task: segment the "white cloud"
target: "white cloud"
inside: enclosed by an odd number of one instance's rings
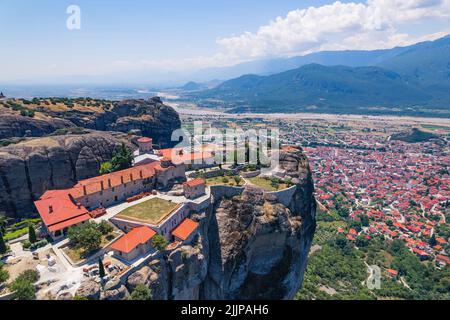
[[[450,17],[450,0],[369,0],[365,3],[343,3],[339,1],[319,7],[313,7],[291,11],[284,17],[278,17],[267,25],[261,27],[254,33],[248,32],[235,36],[216,40],[226,55],[241,59],[250,59],[273,56],[284,56],[307,53],[324,50],[361,49],[378,49],[410,44],[422,40],[436,39],[437,35],[417,36],[398,31],[400,27],[410,24],[424,21],[428,19],[445,19]]]
[[[113,66],[116,71],[133,71],[152,70],[184,72],[210,67],[230,66],[237,63],[261,58],[298,55],[327,50],[369,50],[391,48],[397,46],[404,46],[427,40],[435,40],[450,33],[450,23],[447,30],[437,30],[430,34],[422,34],[416,30],[420,23],[427,23],[430,19],[437,20],[450,18],[450,0],[368,0],[364,3],[343,3],[339,1],[318,7],[312,7],[290,11],[285,17],[278,17],[266,25],[262,26],[255,32],[244,32],[240,35],[217,39],[219,50],[215,55],[178,59],[127,61],[116,61]]]

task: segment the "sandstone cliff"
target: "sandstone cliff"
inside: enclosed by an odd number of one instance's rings
[[[30,139],[24,142],[0,148],[0,210],[10,217],[17,217],[30,216],[34,211],[33,201],[39,198],[46,190],[71,187],[79,180],[97,175],[101,163],[110,160],[114,151],[122,142],[127,142],[126,135],[119,133],[92,132],[84,135],[69,135]]]
[[[231,198],[223,198],[215,199],[206,213],[193,217],[200,221],[200,234],[191,246],[184,246],[163,256],[130,275],[127,281],[127,286],[130,291],[139,283],[147,284],[152,290],[155,299],[292,299],[302,284],[308,254],[316,225],[315,220],[316,204],[313,194],[313,184],[307,158],[300,151],[281,154],[280,166],[289,173],[297,187],[288,206],[280,203],[272,196],[259,189],[247,187],[242,194]]]
[[[0,119],[0,139],[8,139],[16,137],[39,137],[51,134],[59,129],[78,127],[102,131],[116,131],[126,133],[131,131],[141,135],[152,137],[155,143],[163,147],[172,146],[171,137],[172,131],[181,127],[179,116],[174,109],[163,104],[159,97],[155,97],[147,100],[127,100],[115,102],[96,102],[96,107],[80,105],[72,106],[73,102],[69,100],[63,104],[50,104],[48,100],[20,105],[22,100],[15,100],[13,107],[6,104],[0,104],[0,111],[2,115]],[[35,114],[34,118],[21,115],[18,108],[25,110],[32,110]]]

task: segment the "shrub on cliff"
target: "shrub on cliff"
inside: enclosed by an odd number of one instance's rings
[[[0,254],[3,254],[7,252],[7,247],[3,237],[3,233],[1,231],[0,233]]]
[[[34,284],[36,282],[39,280],[39,273],[34,270],[26,270],[19,275],[10,286],[10,291],[14,292],[13,297],[14,300],[35,300],[35,294],[36,290]]]
[[[152,298],[152,294],[151,289],[146,286],[143,284],[138,284],[131,294],[131,300],[151,300]]]
[[[0,285],[7,281],[9,279],[9,275],[8,271],[3,268],[3,264],[1,262],[0,265]]]
[[[152,246],[156,249],[160,251],[164,250],[167,247],[168,243],[166,239],[162,236],[160,235],[155,235],[152,240]]]
[[[133,159],[133,154],[131,150],[123,143],[122,144],[118,151],[115,152],[112,158],[109,162],[102,163],[100,169],[100,174],[105,174],[117,171],[126,169],[131,167]]]

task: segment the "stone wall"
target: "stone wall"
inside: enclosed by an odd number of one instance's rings
[[[261,171],[259,170],[255,170],[257,171],[245,172],[241,172],[241,176],[244,178],[253,178],[261,174]]]
[[[211,200],[214,202],[225,197],[227,198],[231,198],[235,196],[240,195],[244,191],[244,187],[235,187],[222,185],[218,185],[216,186],[210,186],[211,194],[213,199]]]
[[[275,201],[287,206],[292,202],[293,198],[294,195],[297,190],[297,186],[295,185],[289,188],[274,192],[265,192],[265,195],[269,198],[274,199]]]

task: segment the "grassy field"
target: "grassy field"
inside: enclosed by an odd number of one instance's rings
[[[450,131],[450,127],[446,126],[437,125],[427,124],[422,124],[421,127],[426,129],[433,130],[445,130]]]
[[[158,198],[152,198],[152,199],[128,208],[121,212],[117,217],[128,218],[141,221],[152,224],[157,224],[178,206],[177,204]]]
[[[266,179],[262,177],[259,176],[257,177],[246,179],[249,181],[253,184],[262,188],[267,191],[269,191],[271,192],[285,189],[289,187],[287,184],[283,183],[279,183],[278,188],[275,187],[272,183],[270,179]]]

